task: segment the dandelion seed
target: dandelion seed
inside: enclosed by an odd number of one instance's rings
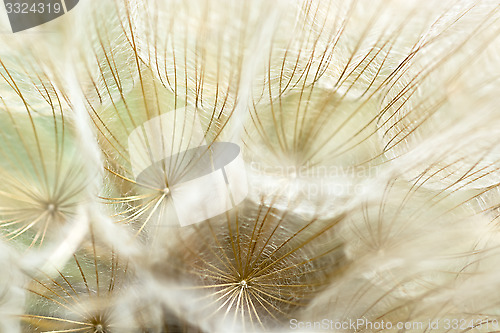
[[[96,242],[93,236],[89,243],[85,245],[62,270],[57,270],[54,277],[42,271],[34,275],[27,288],[29,295],[27,313],[20,316],[25,324],[24,330],[28,332],[34,331],[53,332],[112,332],[128,326],[124,322],[120,322],[119,316],[115,313],[120,291],[128,281],[129,272],[127,264],[122,262],[117,254]]]
[[[199,226],[177,232],[179,239],[166,248],[167,256],[153,266],[159,281],[171,281],[180,284],[187,290],[200,291],[198,305],[208,318],[212,317],[231,322],[242,322],[251,330],[275,325],[292,314],[294,308],[305,306],[310,299],[333,279],[343,265],[341,244],[333,238],[333,230],[340,219],[325,222],[320,219],[304,220],[298,216],[261,205],[254,206],[251,202],[246,202],[244,206],[218,219],[212,219]]]

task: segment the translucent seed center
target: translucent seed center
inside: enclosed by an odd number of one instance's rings
[[[56,205],[55,205],[52,203],[51,203],[47,205],[47,210],[50,214],[54,213],[57,209]]]

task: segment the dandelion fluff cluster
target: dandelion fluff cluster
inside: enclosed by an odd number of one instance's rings
[[[81,0],[78,6],[58,19],[21,33],[10,34],[6,15],[0,18],[0,263],[0,332],[284,332],[289,331],[384,332],[490,332],[500,330],[500,272],[499,181],[500,103],[500,5],[497,1],[309,0],[247,1],[177,0]],[[220,215],[204,216],[205,210],[221,200],[214,188],[211,203],[189,208],[203,220],[184,226],[177,209],[211,188],[191,189],[180,202],[174,198],[175,189],[196,175],[199,156],[226,142],[238,145],[245,177],[239,177],[231,190],[243,186],[249,193]],[[155,119],[163,122],[151,133]],[[342,325],[361,321],[365,325]]]

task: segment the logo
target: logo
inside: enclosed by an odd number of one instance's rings
[[[128,138],[129,151],[132,169],[136,182],[152,188],[163,189],[163,196],[170,216],[168,226],[180,225],[185,226],[201,222],[230,210],[244,200],[248,193],[248,187],[245,167],[240,148],[237,144],[230,142],[213,142],[208,145],[205,139],[206,133],[203,131],[195,108],[186,107],[171,111],[149,120],[132,131]]]
[[[32,28],[53,20],[63,15],[72,9],[78,4],[79,0],[3,0],[13,33],[19,32],[27,29]]]

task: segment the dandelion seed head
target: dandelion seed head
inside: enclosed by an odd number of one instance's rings
[[[28,282],[18,293],[9,272],[0,272],[0,329],[13,333],[17,325],[2,326],[12,303],[25,332],[160,332],[165,331],[250,332],[284,330],[291,317],[306,321],[328,318],[340,322],[357,318],[394,323],[458,317],[486,322],[498,318],[499,301],[491,291],[499,288],[499,154],[497,144],[500,139],[498,111],[500,11],[497,0],[463,1],[291,1],[131,0],[97,1],[87,0],[60,19],[22,35],[0,34],[0,137],[0,230],[8,247],[30,247],[27,262],[0,257],[0,264],[24,275]],[[249,197],[224,213],[181,228],[174,203],[179,183],[197,175],[193,148],[214,146],[226,140],[238,145],[249,173]],[[74,234],[63,241],[58,232],[70,226]],[[159,119],[167,121],[156,127],[147,125]],[[181,202],[198,196],[194,190]],[[430,327],[404,331],[429,332]],[[43,254],[35,245],[44,243]]]

